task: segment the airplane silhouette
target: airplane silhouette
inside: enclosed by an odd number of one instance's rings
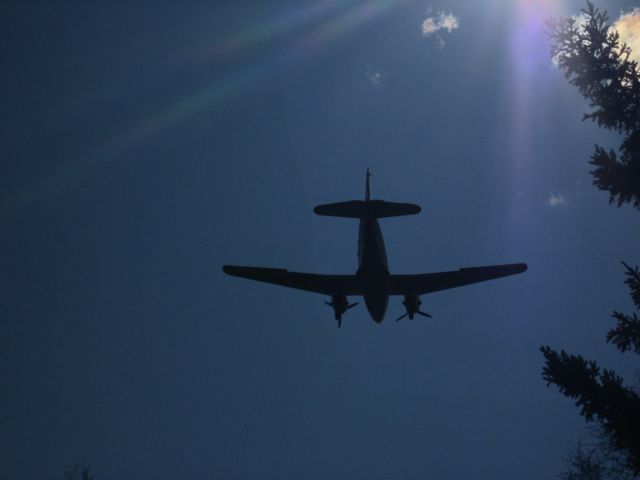
[[[421,209],[418,205],[370,199],[370,172],[367,168],[365,201],[355,200],[321,205],[314,207],[314,212],[319,215],[359,219],[358,260],[358,271],[353,275],[331,275],[291,272],[285,269],[227,265],[223,266],[223,271],[230,275],[323,294],[331,296],[331,302],[324,302],[332,307],[339,327],[344,313],[359,303],[348,303],[347,296],[362,296],[371,317],[377,323],[381,323],[386,313],[389,295],[403,295],[406,312],[397,321],[408,316],[410,320],[417,314],[427,317],[432,316],[420,310],[420,295],[521,273],[527,269],[527,265],[523,263],[464,268],[454,271],[421,274],[399,275],[389,273],[385,246],[378,219],[419,213]]]

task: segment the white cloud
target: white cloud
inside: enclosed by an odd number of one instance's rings
[[[551,193],[549,197],[547,202],[548,206],[553,207],[567,207],[569,204],[567,200],[563,194],[559,193]]]
[[[621,43],[626,43],[631,49],[631,59],[640,62],[640,8],[635,8],[627,13],[621,13],[621,15],[618,19],[611,27],[619,32]]]
[[[382,75],[379,71],[375,70],[371,65],[367,65],[366,71],[366,75],[370,82],[374,85],[379,85],[382,81],[383,76]]]
[[[428,36],[437,32],[442,29],[446,29],[450,34],[452,30],[459,28],[459,21],[453,14],[442,11],[436,15],[425,19],[422,24],[422,32],[423,36]]]
[[[424,20],[421,26],[422,34],[425,38],[434,34],[438,43],[438,47],[440,48],[444,47],[445,43],[439,33],[441,30],[445,30],[450,34],[455,29],[459,28],[459,20],[451,13],[447,13],[443,11],[439,11],[436,15],[428,17]]]

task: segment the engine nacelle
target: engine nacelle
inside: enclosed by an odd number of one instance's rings
[[[411,321],[417,313],[418,314],[429,318],[433,317],[427,313],[420,311],[420,307],[422,303],[420,299],[419,295],[411,294],[405,294],[403,304],[406,309],[406,313],[397,319],[396,322],[407,316],[408,316]]]
[[[341,322],[342,316],[347,310],[357,305],[358,303],[349,304],[347,300],[346,295],[339,293],[334,293],[332,296],[331,302],[324,302],[333,308],[334,312],[334,318],[337,320],[339,328],[341,326]]]
[[[336,320],[339,320],[342,315],[346,312],[348,306],[348,302],[346,296],[342,294],[333,294],[331,301],[326,303],[334,309],[335,317]]]
[[[413,319],[414,316],[419,310],[421,303],[419,295],[405,295],[404,298],[403,304],[406,308],[407,316],[408,314],[409,319]]]

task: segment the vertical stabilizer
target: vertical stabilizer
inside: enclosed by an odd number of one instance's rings
[[[367,167],[366,180],[366,188],[365,201],[369,201],[370,199],[370,176],[371,176],[369,167],[368,169]]]

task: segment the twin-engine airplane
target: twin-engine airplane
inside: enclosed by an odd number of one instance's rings
[[[396,320],[409,316],[410,320],[417,314],[427,317],[432,316],[420,310],[420,295],[521,273],[528,269],[525,263],[465,268],[454,271],[406,275],[390,274],[384,243],[378,220],[380,218],[417,214],[422,210],[418,205],[370,199],[370,174],[367,168],[365,199],[321,205],[314,208],[315,214],[359,219],[358,260],[358,269],[355,275],[328,275],[291,272],[284,269],[225,265],[222,271],[231,275],[332,296],[331,301],[326,303],[333,308],[339,328],[344,313],[358,303],[348,303],[347,296],[361,295],[373,320],[381,324],[387,309],[389,295],[403,295],[406,313]]]

